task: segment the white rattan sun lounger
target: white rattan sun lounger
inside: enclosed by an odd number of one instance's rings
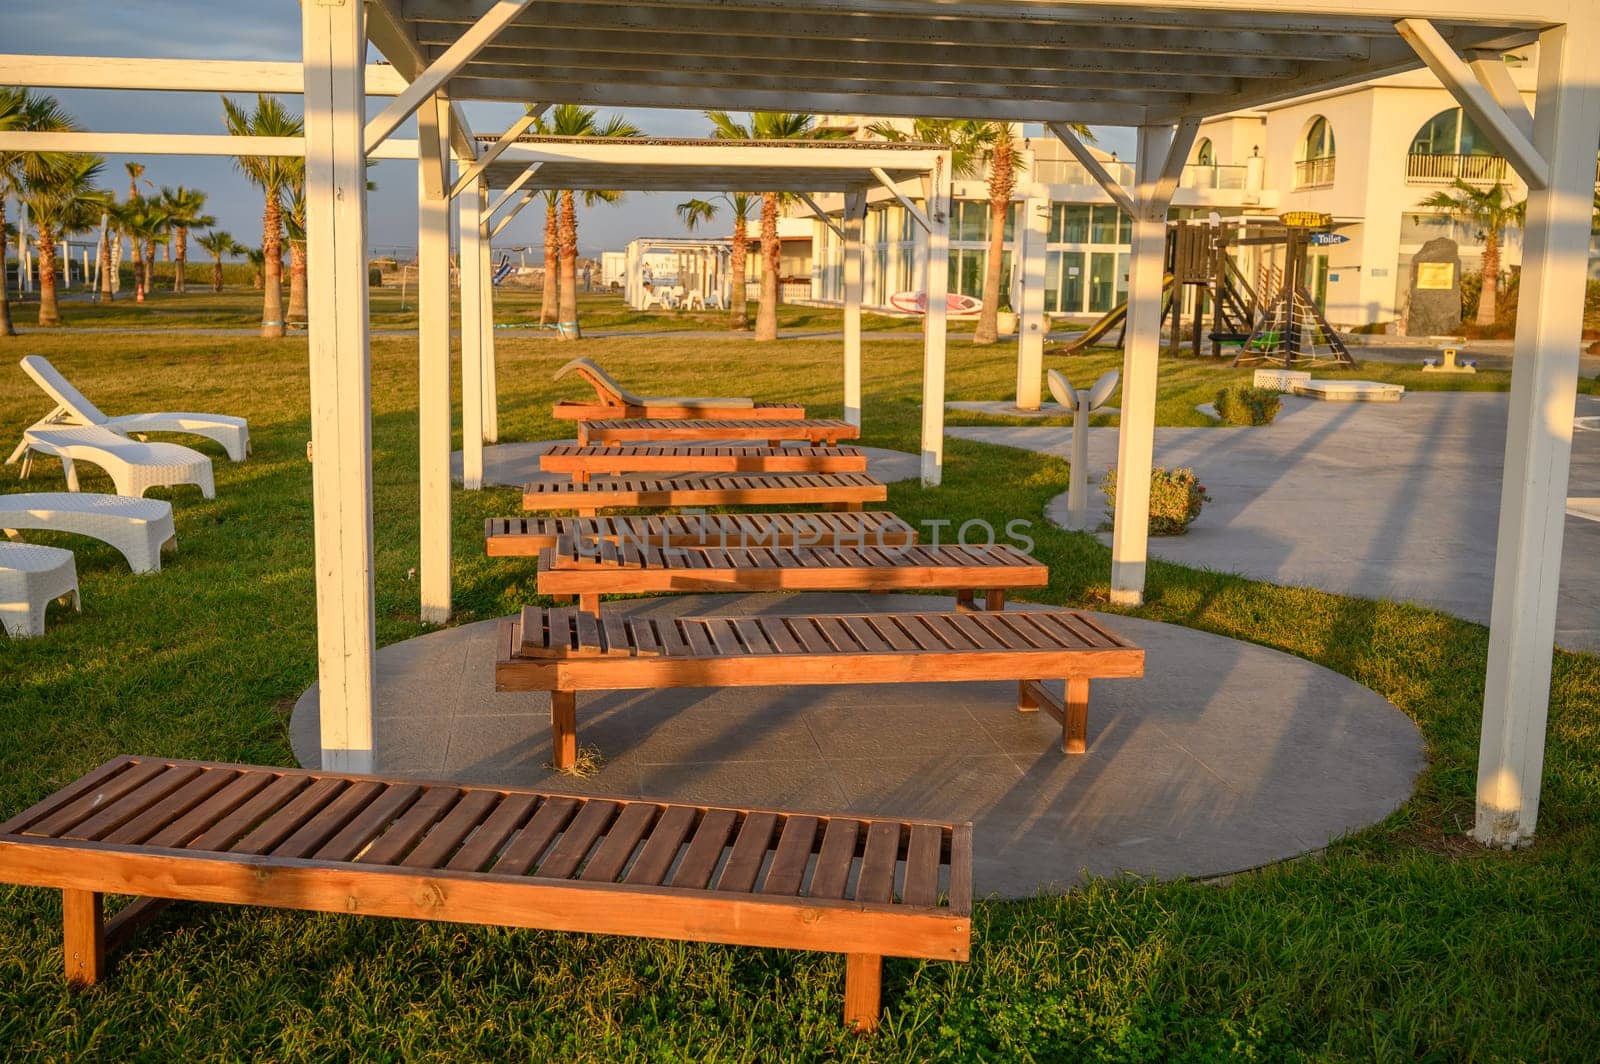
[[[21,530],[42,530],[83,535],[109,544],[124,556],[135,573],[159,572],[162,550],[177,548],[171,504],[163,500],[129,498],[124,496],[93,493],[56,492],[0,494],[0,529],[13,536]]]
[[[46,607],[51,600],[70,597],[75,608],[82,612],[72,551],[48,546],[0,542],[0,623],[11,638],[44,635]]]
[[[157,412],[109,417],[86,398],[41,355],[29,355],[20,360],[21,367],[58,406],[34,427],[54,425],[96,425],[123,435],[162,432],[196,435],[211,439],[222,445],[232,461],[242,461],[251,452],[246,419],[226,415],[186,412]],[[20,458],[26,446],[20,445],[6,463],[11,464]]]
[[[206,498],[215,498],[211,458],[189,448],[171,443],[146,443],[134,441],[103,428],[91,427],[35,427],[25,431],[22,477],[30,475],[33,453],[55,456],[61,460],[69,491],[78,491],[75,462],[84,461],[99,466],[111,477],[119,495],[141,497],[149,487],[196,484]]]

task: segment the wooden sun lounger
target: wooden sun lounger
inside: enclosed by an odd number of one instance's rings
[[[765,441],[768,446],[776,447],[787,441],[801,441],[814,445],[836,446],[840,440],[859,438],[860,428],[838,419],[785,419],[768,421],[744,418],[727,420],[695,419],[688,420],[640,419],[598,420],[581,422],[578,427],[579,445],[649,442]]]
[[[725,808],[191,761],[118,757],[0,826],[0,881],[62,890],[66,976],[72,984],[95,984],[107,974],[106,954],[173,900],[179,900],[845,953],[845,1020],[863,1031],[878,1025],[882,956],[966,961],[970,948],[971,828],[966,824]],[[106,922],[102,898],[110,892],[139,898]]]
[[[596,397],[592,402],[563,400],[553,405],[552,413],[555,418],[581,421],[610,418],[707,419],[804,419],[804,407],[797,404],[756,403],[751,398],[714,398],[639,396],[626,389],[599,365],[588,358],[572,359],[554,374],[554,380],[575,372],[595,389]]]
[[[577,595],[580,609],[598,614],[601,594],[677,592],[869,591],[957,589],[963,602],[971,602],[975,588],[987,591],[986,608],[1003,609],[1007,589],[1047,586],[1048,567],[1014,547],[1003,544],[966,547],[951,545],[892,548],[664,548],[564,540],[540,553],[537,589],[541,595]]]
[[[858,511],[865,504],[887,500],[886,485],[863,473],[833,474],[719,474],[666,477],[619,477],[582,483],[550,481],[530,483],[524,487],[523,508],[529,511],[571,510],[588,517],[604,507],[669,508],[800,504],[806,506],[830,505]]]
[[[657,445],[589,446],[556,445],[539,457],[541,471],[571,474],[574,480],[581,483],[593,475],[623,475],[635,473],[726,473],[867,472],[867,456],[856,447],[788,447],[717,445]]]
[[[522,517],[486,519],[485,527],[486,554],[498,557],[536,557],[542,549],[553,546],[563,537],[587,543],[602,541],[664,547],[724,546],[769,547],[898,546],[919,541],[917,531],[890,511],[859,512],[772,513],[533,518]]]
[[[550,691],[556,766],[570,766],[576,758],[576,695],[580,691],[664,688],[1008,680],[1019,682],[1018,711],[1045,709],[1062,724],[1064,753],[1085,752],[1090,679],[1143,676],[1144,653],[1089,615],[1061,608],[982,612],[655,618],[596,617],[593,613],[525,607],[519,618],[505,620],[499,628],[495,675],[497,691]],[[1045,677],[1066,679],[1064,698],[1042,684]]]

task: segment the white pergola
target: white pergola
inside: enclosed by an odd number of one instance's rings
[[[303,64],[279,64],[3,56],[8,83],[42,86],[304,92],[305,138],[277,144],[222,138],[0,133],[0,149],[306,154],[313,482],[323,766],[358,771],[372,764],[374,618],[365,172],[368,157],[419,158],[423,271],[420,377],[424,556],[448,539],[448,512],[429,504],[449,491],[429,479],[450,443],[447,252],[448,192],[467,189],[490,166],[451,100],[558,101],[604,106],[783,110],[1044,122],[1134,218],[1111,585],[1116,604],[1142,601],[1159,338],[1163,238],[1167,209],[1200,118],[1428,65],[1529,187],[1519,321],[1505,458],[1474,835],[1489,845],[1517,845],[1532,838],[1538,810],[1596,153],[1600,140],[1600,18],[1590,0],[1171,0],[441,0],[303,0]],[[1071,122],[1135,127],[1139,143],[1134,184],[1122,188],[1070,134]],[[1497,56],[1537,42],[1540,54],[1536,108],[1528,113]],[[927,379],[923,428],[941,422],[942,382]],[[418,143],[398,146],[389,137],[413,113],[419,116]],[[366,96],[387,93],[393,101],[369,116]],[[367,66],[369,43],[393,65]],[[451,181],[450,153],[463,169]]]

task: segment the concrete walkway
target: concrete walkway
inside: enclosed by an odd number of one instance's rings
[[[1217,875],[1297,855],[1380,819],[1407,799],[1423,762],[1423,744],[1413,724],[1383,698],[1347,678],[1293,656],[1195,630],[1125,617],[1103,621],[1147,650],[1145,679],[1096,681],[1090,706],[1088,754],[1063,756],[1058,725],[1045,714],[1018,714],[1015,683],[989,683],[597,692],[579,698],[579,747],[596,747],[604,764],[593,778],[577,779],[550,771],[548,695],[493,692],[494,620],[441,631],[382,648],[377,659],[376,770],[386,773],[697,802],[962,819],[975,822],[975,885],[980,894],[1019,896],[1070,886],[1087,874]],[[665,596],[611,604],[606,609],[667,613],[867,612],[953,607],[953,599],[892,595]],[[319,764],[317,688],[296,703],[290,728],[294,753],[304,766]]]
[[[576,445],[576,439],[487,444],[484,450],[484,482],[486,486],[505,486],[518,487],[534,482],[571,480],[568,474],[543,472],[539,468],[539,457],[552,447],[559,445]],[[877,447],[860,447],[867,455],[868,473],[885,484],[920,477],[920,463],[917,455]],[[462,476],[462,452],[456,451],[451,454],[452,478],[459,483]],[[751,440],[751,444],[764,444],[765,440]],[[857,446],[847,441],[844,445]]]
[[[1213,498],[1186,536],[1152,539],[1151,555],[1184,565],[1233,572],[1279,584],[1314,587],[1346,595],[1417,602],[1484,624],[1489,620],[1508,400],[1506,393],[1410,392],[1397,404],[1343,404],[1287,397],[1276,423],[1262,428],[1157,428],[1154,438],[1157,465],[1194,467]],[[1600,523],[1567,519],[1556,641],[1571,649],[1600,652]],[[1067,456],[1071,430],[1042,427],[953,427],[951,436]],[[1600,495],[1600,432],[1576,432],[1569,494]],[[1116,461],[1116,428],[1090,429],[1090,471],[1101,472]],[[1580,395],[1576,409],[1579,416],[1600,415],[1600,397]],[[1065,496],[1051,503],[1058,524],[1065,515]]]

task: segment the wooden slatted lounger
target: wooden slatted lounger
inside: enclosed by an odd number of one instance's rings
[[[590,402],[564,400],[553,405],[552,414],[557,419],[586,420],[611,418],[710,419],[768,419],[791,420],[805,418],[804,407],[797,404],[756,403],[750,398],[713,398],[639,396],[625,389],[600,366],[588,358],[575,358],[554,374],[553,379],[559,379],[569,373],[577,373],[595,389],[596,399]]]
[[[106,955],[171,899],[844,953],[846,1022],[865,1031],[877,1026],[883,955],[961,961],[970,955],[971,825],[724,808],[179,760],[118,757],[0,826],[0,881],[62,890],[66,976],[74,984],[92,984],[106,975]],[[140,898],[104,923],[103,895],[130,894]]]
[[[886,511],[826,513],[768,513],[589,517],[491,518],[485,522],[486,554],[499,557],[534,557],[564,537],[589,542],[605,541],[667,547],[718,546],[828,547],[833,546],[897,546],[918,542],[918,532],[896,515]]]
[[[706,419],[620,419],[582,421],[578,426],[579,445],[650,442],[765,441],[768,446],[779,446],[786,441],[801,441],[814,445],[836,446],[840,440],[859,438],[860,428],[837,419],[787,419],[783,420],[735,419],[720,420]]]
[[[600,617],[581,611],[525,607],[517,619],[506,619],[499,628],[495,676],[498,691],[547,691],[551,693],[554,760],[558,768],[572,765],[576,757],[576,693],[583,691],[663,688],[1009,680],[1019,681],[1018,711],[1045,709],[1062,724],[1065,753],[1085,753],[1090,679],[1143,676],[1144,652],[1088,615],[1063,608],[986,612],[655,618]],[[1065,677],[1064,698],[1042,685],[1044,677]]]
[[[958,589],[962,602],[971,602],[976,588],[987,591],[986,607],[994,611],[1003,608],[1007,589],[1047,586],[1048,567],[1010,545],[809,548],[757,547],[666,548],[565,539],[540,553],[537,589],[541,595],[576,595],[582,610],[598,614],[602,594],[683,592],[868,591]]]
[[[637,473],[724,473],[867,472],[866,452],[854,447],[798,447],[675,445],[578,446],[564,444],[552,447],[539,458],[541,471],[572,474],[574,481],[582,482],[594,475],[623,475]]]
[[[666,477],[623,477],[578,483],[549,481],[530,483],[524,487],[523,508],[530,511],[572,510],[581,516],[592,516],[602,507],[669,508],[774,505],[833,506],[858,511],[867,503],[882,502],[888,498],[885,484],[861,472],[835,474],[719,474]]]

